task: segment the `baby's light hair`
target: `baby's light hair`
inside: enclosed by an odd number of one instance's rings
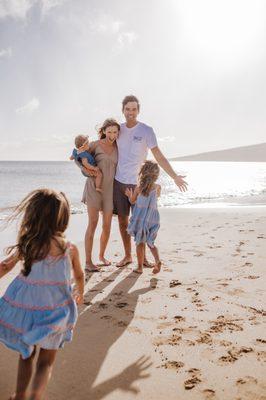
[[[78,135],[75,138],[75,146],[77,149],[81,147],[88,139],[88,136],[84,135],[80,135],[82,134]]]

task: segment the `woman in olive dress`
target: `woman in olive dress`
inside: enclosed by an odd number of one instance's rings
[[[85,234],[86,270],[90,272],[95,272],[99,270],[92,260],[92,252],[94,235],[98,223],[100,210],[102,213],[102,231],[100,239],[100,249],[99,258],[101,265],[106,266],[112,263],[105,258],[105,252],[110,234],[113,211],[113,184],[118,156],[116,141],[120,130],[120,126],[116,120],[112,119],[106,119],[99,131],[99,135],[100,139],[90,144],[90,151],[93,155],[97,165],[103,173],[102,190],[102,194],[95,190],[95,181],[93,177],[87,177],[85,185],[82,200],[87,206],[88,216],[88,226]]]

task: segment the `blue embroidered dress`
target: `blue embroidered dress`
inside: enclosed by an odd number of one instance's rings
[[[157,207],[157,196],[156,189],[152,189],[148,196],[146,196],[139,194],[135,203],[132,214],[127,231],[133,237],[137,246],[140,243],[147,243],[149,246],[154,247],[154,242],[156,238],[160,225],[160,221],[159,214]]]
[[[28,276],[20,274],[11,282],[4,295],[0,300],[0,341],[10,348],[21,353],[23,359],[28,358],[34,349],[34,345],[38,345],[42,348],[47,349],[57,349],[64,346],[64,342],[72,341],[72,331],[77,319],[77,307],[72,295],[72,290],[70,281],[71,275],[71,261],[69,255],[69,246],[65,254],[59,257],[53,257],[49,256],[45,259],[34,263]]]

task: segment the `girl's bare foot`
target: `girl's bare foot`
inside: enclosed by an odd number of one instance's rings
[[[91,263],[86,263],[85,270],[87,272],[100,272],[100,270],[95,264]]]
[[[141,267],[139,267],[135,269],[132,271],[138,274],[142,274],[143,272],[143,268]]]
[[[107,260],[106,258],[102,256],[103,257],[99,257],[99,259],[100,263],[97,265],[102,266],[109,266],[111,265],[111,261]]]
[[[124,257],[121,261],[116,264],[116,267],[119,268],[129,265],[131,262],[132,264],[132,258],[130,257]]]
[[[147,260],[148,259],[144,259],[143,267],[144,266],[146,268],[153,268],[155,265]]]
[[[156,263],[153,269],[152,273],[155,274],[159,273],[161,269],[161,265],[162,265],[161,261],[160,261]]]
[[[26,400],[26,394],[19,394],[21,395],[14,393],[16,394],[14,394],[7,400]]]

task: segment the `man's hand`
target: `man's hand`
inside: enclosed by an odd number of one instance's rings
[[[179,187],[180,191],[183,192],[187,191],[187,182],[182,179],[186,177],[187,176],[177,175],[176,176],[174,179],[175,184]]]

